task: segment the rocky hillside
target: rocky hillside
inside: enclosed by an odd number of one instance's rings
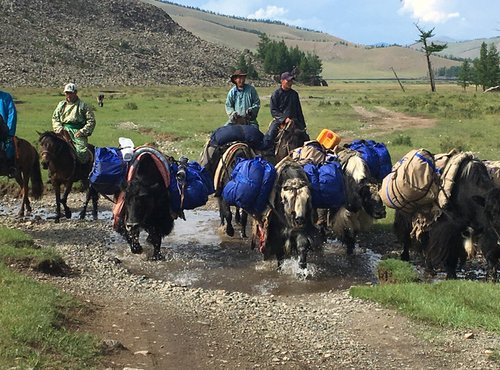
[[[148,85],[165,84],[188,85],[222,83],[226,80],[237,55],[228,48],[203,41],[175,23],[168,14],[154,6],[133,0],[101,0],[97,2],[84,0],[0,0],[0,13],[2,17],[0,24],[0,86],[59,86],[71,80],[84,86]]]

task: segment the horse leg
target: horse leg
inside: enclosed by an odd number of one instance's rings
[[[234,236],[234,229],[232,225],[232,214],[230,208],[230,207],[223,199],[219,197],[218,200],[219,204],[219,208],[221,216],[221,222],[224,218],[226,222],[225,229],[226,236],[227,235],[231,237]]]
[[[32,211],[31,206],[29,199],[29,178],[25,172],[18,169],[16,175],[15,179],[21,188],[22,198],[21,208],[18,213],[18,217],[25,217],[25,208],[26,210],[26,215],[30,217]]]
[[[60,191],[61,193],[60,184],[58,181],[57,183],[53,182],[55,194],[56,202],[56,206],[55,223],[59,223],[60,222],[61,212],[61,196]]]
[[[247,238],[246,229],[248,221],[248,214],[246,211],[242,210],[241,211],[241,237],[243,238]]]
[[[95,189],[91,188],[90,188],[92,192],[92,208],[93,206],[92,213],[92,217],[94,221],[98,220],[98,204],[99,194]]]
[[[90,200],[91,196],[91,188],[89,188],[86,194],[86,198],[83,205],[79,215],[80,220],[84,220],[86,215],[88,204]]]
[[[64,208],[64,214],[67,219],[70,219],[72,215],[71,209],[67,206],[67,201],[69,193],[71,192],[73,183],[71,182],[70,182],[66,184],[65,189],[63,196],[60,201]]]

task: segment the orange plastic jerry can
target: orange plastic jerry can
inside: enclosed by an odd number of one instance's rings
[[[341,139],[339,135],[332,131],[328,129],[323,129],[318,136],[316,140],[322,144],[325,148],[330,149],[331,149],[340,143]]]

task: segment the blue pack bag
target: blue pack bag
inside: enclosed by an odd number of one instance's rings
[[[261,145],[264,135],[256,126],[252,125],[240,125],[236,124],[234,125],[222,126],[214,131],[211,136],[210,141],[210,146],[220,146],[228,143],[237,141],[247,143],[249,147],[254,149]]]
[[[179,189],[179,184],[176,177],[180,167],[175,163],[170,165],[170,182],[169,189],[171,196],[171,205],[172,210],[177,211],[181,209],[190,210],[205,205],[208,200],[209,195],[213,194],[215,191],[213,186],[213,182],[209,175],[207,170],[195,161],[189,161],[185,168],[186,179],[183,191],[183,199],[181,199],[181,189]]]
[[[347,147],[360,153],[362,158],[367,164],[373,177],[380,181],[389,173],[391,172],[392,166],[391,158],[388,150],[385,144],[376,142],[373,140],[356,140],[347,145]]]
[[[127,165],[123,160],[123,159],[120,149],[115,147],[95,147],[94,165],[89,175],[89,179],[90,183],[99,193],[104,194],[111,195],[119,191],[126,177]]]
[[[276,171],[273,165],[260,157],[250,159],[237,158],[236,165],[231,175],[231,178],[224,188],[222,194],[223,198],[227,203],[241,208],[250,214],[261,214],[265,209],[276,178]]]
[[[316,165],[311,163],[306,163],[303,167],[310,181],[311,187],[312,204],[314,208],[339,208],[345,204],[346,200],[346,192],[341,165],[336,161],[331,161],[320,165]]]

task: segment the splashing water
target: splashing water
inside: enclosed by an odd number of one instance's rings
[[[306,280],[309,278],[313,278],[317,275],[319,270],[316,265],[312,263],[308,263],[305,269],[299,267],[299,258],[292,258],[284,260],[279,273],[290,276],[295,277],[299,280]]]

